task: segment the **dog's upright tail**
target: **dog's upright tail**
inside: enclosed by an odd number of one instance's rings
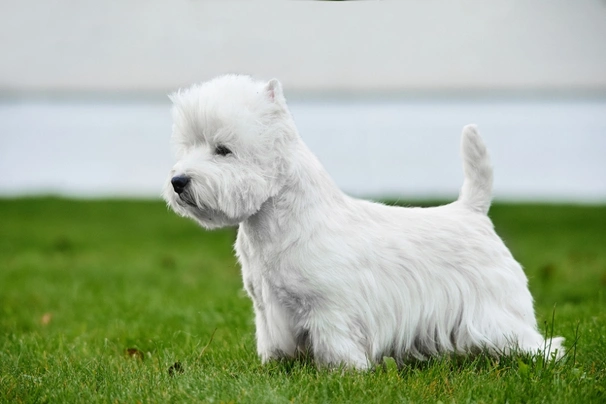
[[[458,200],[471,209],[480,213],[487,214],[490,206],[492,195],[493,172],[488,153],[475,125],[468,125],[463,128],[461,144],[461,152],[463,160],[464,178],[464,182]]]

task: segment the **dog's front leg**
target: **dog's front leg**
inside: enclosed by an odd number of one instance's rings
[[[340,366],[362,370],[370,368],[371,364],[367,356],[361,336],[357,332],[353,331],[351,326],[345,318],[329,315],[325,316],[315,316],[320,319],[315,321],[310,331],[311,345],[314,357],[318,365],[331,367]]]
[[[242,269],[243,273],[244,287],[252,301],[255,314],[256,340],[257,344],[257,352],[264,364],[271,360],[294,356],[295,352],[295,345],[294,340],[286,319],[281,319],[280,313],[276,312],[276,303],[269,293],[267,286],[262,277],[250,267],[243,264]]]
[[[256,326],[257,348],[258,353],[263,363],[276,359],[287,358],[293,358],[296,354],[296,347],[295,340],[289,327],[280,319],[276,319],[275,314],[270,313],[256,312]]]
[[[257,352],[261,359],[263,364],[273,359],[277,359],[277,353],[274,345],[271,340],[264,312],[255,308],[255,322],[256,332]]]
[[[267,362],[274,359],[291,358],[296,355],[296,344],[286,312],[268,294],[264,293],[262,295],[263,303],[255,302],[254,306],[255,310],[255,318],[257,345],[257,351],[263,363]]]

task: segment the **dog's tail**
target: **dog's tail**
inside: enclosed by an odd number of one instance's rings
[[[458,200],[471,209],[480,213],[487,214],[491,203],[492,195],[493,172],[488,153],[475,125],[468,125],[463,128],[461,146],[461,152],[463,160],[464,177],[464,182]]]

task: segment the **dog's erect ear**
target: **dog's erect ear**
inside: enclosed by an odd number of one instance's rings
[[[167,95],[169,99],[173,105],[176,105],[178,102],[182,93],[182,90],[180,89],[178,90],[173,92]]]
[[[267,83],[265,87],[265,92],[270,100],[274,102],[278,102],[282,103],[284,100],[283,92],[281,83],[277,79],[273,78]]]

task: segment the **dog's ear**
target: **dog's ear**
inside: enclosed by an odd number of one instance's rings
[[[282,103],[286,102],[284,97],[281,83],[277,79],[273,78],[266,84],[265,88],[265,92],[269,99],[273,102]]]

